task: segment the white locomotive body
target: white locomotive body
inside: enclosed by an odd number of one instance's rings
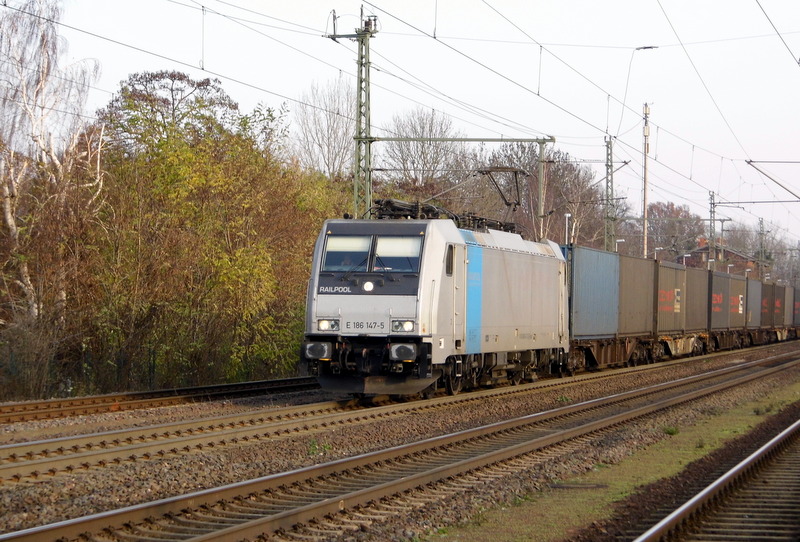
[[[357,394],[388,394],[405,395],[431,391],[440,385],[453,394],[463,387],[473,387],[507,379],[514,382],[533,377],[534,372],[561,366],[566,360],[569,344],[567,321],[567,277],[565,260],[557,244],[526,241],[517,234],[487,229],[476,231],[461,229],[450,219],[417,220],[327,220],[315,247],[307,304],[306,331],[301,354],[311,373],[316,375],[324,389]]]

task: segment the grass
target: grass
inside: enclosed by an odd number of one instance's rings
[[[784,387],[773,390],[770,396],[738,406],[726,412],[716,409],[692,426],[661,428],[669,437],[616,464],[598,464],[589,472],[561,481],[557,489],[551,489],[516,499],[512,506],[483,511],[468,527],[449,527],[446,533],[430,535],[428,541],[491,542],[552,542],[568,539],[571,534],[599,519],[609,517],[614,502],[621,500],[635,492],[638,487],[678,473],[688,464],[720,447],[728,440],[746,432],[762,421],[760,418],[780,409],[784,405],[800,400],[800,382],[790,382]]]

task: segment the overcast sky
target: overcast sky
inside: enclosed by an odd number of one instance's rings
[[[461,132],[468,137],[556,137],[556,146],[595,169],[599,180],[605,175],[604,136],[615,136],[614,162],[630,161],[615,174],[616,191],[640,214],[642,193],[642,107],[650,103],[649,200],[686,204],[706,219],[709,214],[709,191],[715,191],[717,201],[736,204],[717,207],[717,217],[730,217],[756,227],[759,217],[793,244],[800,242],[800,203],[757,204],[740,202],[796,200],[800,187],[800,4],[795,0],[423,0],[356,2],[348,0],[257,1],[253,0],[65,0],[62,35],[69,41],[69,59],[95,58],[101,63],[102,76],[91,97],[92,108],[104,105],[128,74],[163,69],[183,70],[194,77],[218,76],[227,92],[247,111],[260,102],[276,108],[285,102],[291,109],[313,83],[326,85],[337,77],[355,78],[357,49],[354,41],[325,39],[323,35],[333,32],[332,11],[338,16],[337,33],[351,33],[361,25],[359,14],[376,15],[378,32],[371,40],[373,135],[394,116],[421,106],[450,114]],[[771,180],[746,162],[752,161],[776,181]]]

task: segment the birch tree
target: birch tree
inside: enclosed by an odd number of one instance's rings
[[[96,205],[102,185],[102,175],[97,166],[102,130],[84,130],[82,113],[88,84],[97,73],[97,67],[86,62],[61,68],[66,45],[56,32],[61,12],[59,3],[48,0],[28,0],[4,11],[0,17],[0,164],[0,193],[2,197],[3,329],[6,346],[21,344],[34,359],[24,360],[26,370],[40,368],[42,373],[30,379],[40,388],[32,392],[43,393],[47,358],[52,357],[60,326],[64,325],[70,269],[75,268],[67,252],[68,227],[72,216]]]

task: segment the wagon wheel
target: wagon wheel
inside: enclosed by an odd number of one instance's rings
[[[463,373],[459,374],[456,363],[461,359],[454,358],[450,358],[447,363],[445,369],[445,388],[448,395],[456,395],[461,391],[463,384]]]
[[[664,345],[660,342],[656,342],[653,346],[652,353],[652,361],[655,362],[661,361],[664,357],[666,352]]]
[[[634,349],[626,363],[626,367],[634,367],[646,360],[646,353],[641,345],[637,345]]]

